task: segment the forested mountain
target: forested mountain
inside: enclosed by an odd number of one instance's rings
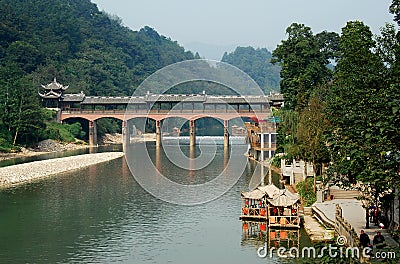
[[[131,95],[134,89],[144,78],[158,69],[175,62],[195,58],[191,52],[185,52],[184,48],[168,38],[161,36],[150,27],[146,27],[137,32],[122,26],[120,19],[99,11],[96,5],[87,0],[34,0],[28,1],[0,0],[0,61],[3,67],[12,63],[16,64],[24,75],[30,74],[35,85],[50,82],[55,75],[61,83],[70,85],[72,92],[83,91],[88,94],[95,95]]]
[[[186,51],[178,43],[160,35],[150,27],[145,27],[139,31],[133,31],[122,25],[119,18],[99,11],[96,5],[87,0],[0,0],[0,149],[6,149],[17,143],[34,142],[49,136],[44,120],[47,114],[39,107],[38,90],[41,84],[46,84],[52,81],[55,76],[60,83],[69,86],[68,93],[84,91],[88,95],[131,95],[136,87],[148,76],[157,70],[172,63],[189,59],[198,58],[198,56]]]
[[[237,67],[246,73],[256,81],[258,85],[262,88],[265,93],[269,93],[271,91],[279,91],[280,73],[280,67],[271,63],[272,54],[267,49],[263,48],[259,48],[255,49],[252,47],[237,47],[235,51],[231,53],[225,53],[223,56],[222,61],[233,65]]]

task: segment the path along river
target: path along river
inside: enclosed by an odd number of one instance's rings
[[[130,171],[124,157],[104,163],[98,164],[81,170],[66,173],[50,178],[0,191],[0,263],[200,263],[280,263],[280,259],[262,259],[257,256],[257,248],[264,244],[265,238],[256,233],[248,235],[243,233],[243,224],[239,219],[241,207],[240,192],[246,190],[255,164],[249,163],[239,181],[226,193],[214,201],[195,206],[183,206],[170,204],[155,198],[144,190],[135,180]],[[184,173],[169,161],[166,155],[161,151],[161,157],[156,157],[155,143],[147,143],[150,157],[154,160],[158,159],[158,168],[172,179],[195,179],[201,183],[210,175],[219,174],[224,168],[224,153],[222,145],[218,145],[215,158],[207,167],[201,170]],[[309,244],[306,235],[301,231],[300,244]],[[189,146],[181,146],[182,151],[189,156]],[[89,150],[79,150],[80,154]],[[113,147],[117,151],[121,150],[117,147]]]

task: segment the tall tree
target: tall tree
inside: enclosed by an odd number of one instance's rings
[[[331,79],[331,72],[327,66],[332,53],[329,49],[335,46],[328,43],[334,43],[335,33],[325,33],[315,36],[310,28],[302,24],[294,23],[285,30],[288,36],[287,40],[283,40],[281,44],[274,50],[272,62],[275,63],[279,62],[282,68],[281,73],[281,91],[285,98],[285,106],[290,109],[302,108],[307,105],[307,102],[312,90]]]
[[[4,77],[0,84],[0,89],[4,92],[3,97],[0,98],[2,107],[0,109],[1,117],[1,121],[12,137],[12,145],[19,143],[30,143],[36,141],[39,135],[39,130],[44,128],[44,122],[37,94],[37,91],[31,81],[27,77],[23,77],[23,73],[17,64],[10,63],[0,68],[0,73]]]
[[[392,2],[389,8],[390,13],[394,15],[394,20],[400,27],[400,0],[392,0]]]
[[[358,181],[368,185],[371,191],[370,195],[376,198],[379,193],[387,189],[391,184],[395,184],[398,166],[395,159],[399,152],[393,141],[388,136],[396,130],[392,120],[387,116],[392,116],[393,108],[387,100],[393,95],[393,91],[385,80],[386,67],[379,55],[375,52],[377,47],[369,27],[358,21],[349,22],[342,30],[339,45],[338,61],[332,88],[330,92],[325,114],[332,125],[329,136],[330,148],[333,160],[332,170],[341,182],[354,183]]]
[[[301,158],[312,163],[314,171],[314,192],[316,192],[316,174],[318,170],[322,165],[323,162],[329,161],[329,156],[327,147],[324,139],[324,135],[328,129],[329,125],[324,113],[324,104],[319,96],[314,94],[310,98],[306,107],[301,110],[298,123],[297,134],[298,144],[301,150]]]

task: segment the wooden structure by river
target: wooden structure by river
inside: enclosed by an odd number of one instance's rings
[[[240,219],[263,221],[271,228],[279,227],[292,228],[300,228],[299,206],[300,204],[299,196],[290,192],[286,189],[278,189],[273,183],[265,186],[261,186],[251,191],[241,193],[242,199],[242,211]]]

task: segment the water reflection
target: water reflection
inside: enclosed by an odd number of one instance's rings
[[[262,227],[258,227],[263,234],[263,240],[259,239],[260,234],[244,236],[242,222],[238,220],[241,208],[240,192],[246,189],[252,174],[253,165],[249,164],[239,181],[226,194],[211,202],[195,206],[180,206],[167,203],[155,198],[140,187],[131,174],[125,159],[122,158],[37,182],[0,191],[0,263],[183,263],[199,264],[210,263],[279,263],[278,259],[261,259],[257,257],[257,246],[249,241],[265,241],[266,235]],[[192,182],[189,171],[179,170],[168,162],[162,151],[158,151],[153,143],[149,143],[150,155],[157,165],[158,169],[173,179],[188,183]],[[217,147],[216,159],[203,171],[194,171],[194,182],[203,182],[224,170],[225,164],[223,145]],[[190,155],[189,145],[182,148]],[[223,178],[231,177],[228,170]],[[301,235],[300,241],[306,236]]]
[[[211,201],[222,195],[234,186],[242,174],[246,167],[247,159],[245,155],[247,148],[245,144],[232,145],[228,151],[223,152],[223,145],[207,144],[192,147],[187,145],[179,146],[164,144],[160,151],[153,144],[137,143],[127,147],[125,156],[129,167],[137,182],[147,191],[159,199],[172,203],[183,205],[195,205]],[[224,155],[229,155],[228,162],[225,168],[224,159]],[[229,178],[224,176],[229,174]]]
[[[288,253],[292,248],[300,249],[300,239],[303,234],[300,229],[283,229],[267,228],[266,222],[246,221],[242,221],[242,239],[241,246],[252,246],[256,248],[264,247],[269,256],[271,251],[275,257],[278,248],[285,248]]]

